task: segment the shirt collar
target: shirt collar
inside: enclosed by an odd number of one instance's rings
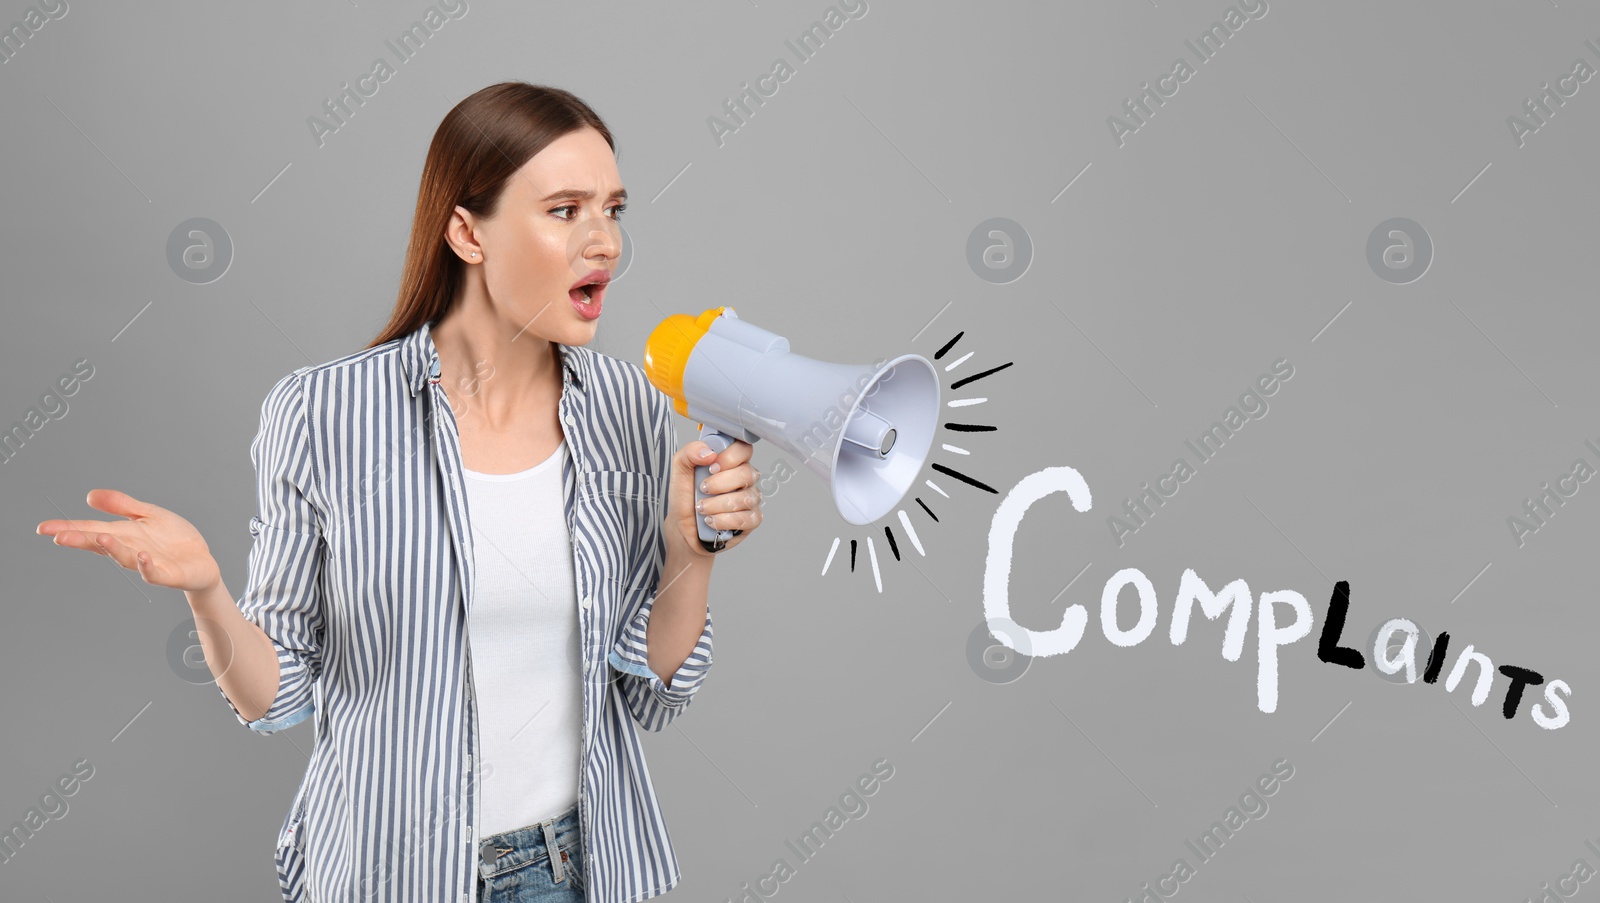
[[[400,340],[400,359],[407,386],[413,397],[431,381],[439,379],[439,356],[431,336],[431,329],[435,324],[435,320],[429,320]],[[581,346],[570,346],[555,342],[563,364],[564,380],[569,379],[582,390],[586,384],[589,363],[586,349]]]

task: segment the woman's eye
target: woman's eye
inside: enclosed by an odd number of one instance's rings
[[[622,214],[627,208],[627,204],[623,203],[614,205],[609,209],[614,210],[612,219],[620,219]],[[568,204],[555,208],[550,212],[555,213],[562,211],[577,211],[577,205]],[[562,219],[567,220],[572,217],[562,215]]]

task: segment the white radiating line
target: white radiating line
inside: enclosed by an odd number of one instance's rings
[[[1476,182],[1479,177],[1492,165],[1492,161],[1484,166],[1472,180],[1468,182],[1458,194],[1451,200],[1452,205],[1470,186]]]
[[[1324,725],[1322,729],[1318,731],[1316,735],[1314,735],[1311,741],[1314,743],[1327,729],[1336,719],[1342,715],[1344,711],[1348,709],[1353,702],[1352,700],[1346,703],[1332,719]]]
[[[1472,579],[1448,604],[1452,604],[1462,596],[1482,575],[1493,564],[1490,560]]]
[[[975,352],[970,350],[969,352],[945,366],[944,370],[947,372],[953,369],[971,357]]]
[[[871,537],[869,535],[867,541],[874,579],[878,591],[881,595],[882,589],[882,582],[875,550],[875,546]]]
[[[111,742],[113,742],[125,732],[132,724],[139,717],[153,704],[153,699],[145,704],[127,724],[113,736]],[[875,574],[876,572],[876,565],[874,560]]]
[[[1349,301],[1345,306],[1341,308],[1339,312],[1335,314],[1333,318],[1321,329],[1318,332],[1311,340],[1313,342],[1331,326],[1353,303],[1353,301]]]
[[[962,455],[971,455],[970,451],[948,444],[942,444],[943,450]]]
[[[985,402],[989,399],[985,397],[976,397],[978,398],[959,399],[955,399],[948,402],[948,407],[959,407],[972,405]]]
[[[930,488],[937,492],[944,497],[949,498],[948,494],[946,493],[930,480],[925,480],[925,484]]]
[[[898,516],[900,521],[912,544],[919,553],[925,557],[926,554],[921,544],[918,536],[911,523],[909,518],[904,509],[899,509]]]
[[[916,739],[945,711],[954,700],[949,700],[923,727],[911,738],[911,742],[915,742]]]
[[[1078,180],[1078,178],[1092,166],[1092,161],[1084,166],[1084,168],[1079,171],[1069,183],[1052,199],[1051,203],[1058,199],[1073,184]],[[1154,0],[1151,0],[1153,8],[1155,5]]]
[[[914,343],[918,337],[953,303],[953,300],[947,302],[926,324],[909,340]]]
[[[827,571],[840,544],[840,537],[835,537],[826,558],[821,574],[826,575]]]

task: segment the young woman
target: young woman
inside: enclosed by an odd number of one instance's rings
[[[367,349],[286,375],[267,394],[253,451],[259,494],[245,594],[235,603],[202,536],[180,515],[111,489],[93,489],[87,503],[126,521],[44,521],[37,529],[60,545],[101,553],[155,584],[185,591],[217,686],[241,723],[263,735],[311,719],[315,743],[305,778],[280,829],[276,861],[286,901],[637,901],[674,888],[679,869],[636,730],[661,730],[686,708],[712,665],[712,622],[706,599],[714,557],[697,539],[699,517],[745,541],[762,520],[751,445],[738,441],[716,456],[698,439],[675,449],[668,401],[636,365],[589,349],[618,256],[624,192],[608,128],[584,102],[563,90],[512,81],[484,88],[452,109],[436,131],[426,161],[397,304],[388,325]],[[706,500],[695,505],[694,466],[711,463]]]

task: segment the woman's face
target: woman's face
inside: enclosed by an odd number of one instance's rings
[[[626,198],[612,149],[598,131],[587,126],[556,139],[529,160],[507,183],[496,216],[478,222],[482,274],[493,309],[525,333],[569,345],[586,345],[595,335],[609,280],[622,248],[619,221]],[[587,298],[573,287],[588,277],[597,277]]]

